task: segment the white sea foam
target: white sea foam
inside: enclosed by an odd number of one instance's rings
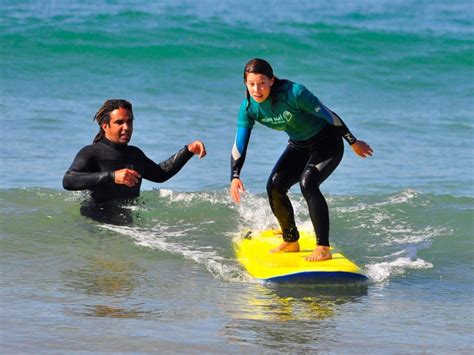
[[[70,202],[76,202],[84,200],[90,197],[90,192],[87,190],[83,191],[75,191],[69,192],[66,198],[65,197],[65,201]]]
[[[422,226],[414,224],[412,219],[401,209],[393,210],[384,208],[384,206],[391,206],[405,203],[414,198],[419,194],[411,190],[406,190],[379,203],[368,205],[366,211],[358,216],[363,222],[354,228],[367,231],[370,237],[371,242],[367,244],[367,248],[383,251],[386,250],[391,250],[391,254],[380,257],[370,257],[377,260],[377,262],[365,266],[366,272],[372,281],[377,282],[383,282],[391,277],[401,275],[412,269],[425,269],[432,268],[433,264],[418,257],[417,254],[419,250],[431,247],[433,239],[452,235],[453,231],[447,227],[428,225]],[[384,259],[379,263],[378,259]],[[398,249],[397,251],[393,252],[394,249]]]
[[[405,245],[403,249],[381,257],[372,257],[372,259],[383,259],[386,261],[372,263],[365,267],[366,273],[373,282],[381,282],[387,280],[389,277],[402,275],[411,269],[428,269],[433,267],[433,264],[422,259],[417,256],[418,251],[424,249],[429,249],[432,245],[432,241],[426,235],[422,237],[418,236],[408,236],[404,243]]]
[[[403,204],[408,202],[413,199],[418,197],[420,195],[417,191],[410,189],[406,189],[397,194],[390,196],[385,200],[379,202],[369,203],[358,203],[353,206],[334,207],[334,210],[340,213],[351,213],[369,210],[380,207],[391,205]]]
[[[424,226],[414,226],[402,211],[384,208],[396,204],[403,204],[418,196],[417,191],[405,190],[400,193],[371,204],[362,204],[353,208],[342,207],[338,209],[339,216],[348,215],[354,224],[350,228],[360,235],[360,231],[371,236],[363,241],[368,249],[380,250],[380,256],[371,256],[367,265],[361,265],[373,282],[382,282],[393,276],[401,275],[412,269],[424,269],[434,267],[431,263],[417,257],[418,250],[431,247],[432,238],[453,234],[450,229],[442,227]],[[159,224],[151,230],[147,229],[113,226],[104,226],[109,229],[129,236],[139,245],[176,254],[204,266],[213,275],[229,282],[249,282],[250,278],[238,265],[235,260],[226,260],[219,255],[212,246],[198,246],[180,242],[186,235],[195,230],[195,226],[186,227],[185,220],[178,228]],[[235,236],[240,230],[247,229],[258,231],[273,228],[279,228],[265,195],[257,195],[247,192],[242,195],[242,202],[237,205],[230,201],[227,193],[217,192],[203,192],[191,193],[160,189],[159,196],[173,202],[183,202],[193,204],[197,202],[205,202],[221,204],[238,212],[240,224],[236,226],[235,233],[229,232],[229,237]],[[306,202],[301,195],[290,195],[294,210],[297,224],[300,229],[311,231],[313,227],[308,215]],[[386,249],[390,250],[388,255],[383,255]]]
[[[220,256],[213,250],[211,246],[197,247],[192,248],[185,244],[177,242],[189,232],[195,230],[197,227],[190,227],[178,230],[171,231],[169,227],[165,226],[159,225],[151,229],[142,229],[134,227],[129,227],[110,225],[102,225],[103,228],[125,235],[133,239],[137,245],[159,250],[178,255],[202,265],[213,275],[226,281],[233,282],[253,282],[251,278],[245,273],[241,269],[236,263],[228,264],[224,258]]]
[[[389,246],[399,244],[403,245],[410,244],[418,244],[427,241],[431,240],[436,237],[443,236],[447,236],[452,235],[453,231],[448,228],[437,227],[427,226],[421,229],[417,229],[407,226],[403,227],[397,227],[392,229],[385,227],[381,227],[382,231],[385,232],[386,237],[385,240],[379,243],[379,246]]]
[[[374,282],[381,282],[387,280],[391,276],[404,274],[407,270],[412,269],[428,269],[433,267],[433,264],[419,258],[404,257],[400,257],[392,261],[390,261],[372,264],[366,266],[366,273],[370,279]]]
[[[241,203],[236,206],[238,212],[241,220],[241,224],[240,228],[243,229],[248,228],[254,230],[263,230],[273,228],[277,228],[277,223],[266,198],[261,197],[247,192],[247,193],[242,194],[242,198]]]
[[[189,203],[197,201],[204,201],[208,202],[212,204],[229,204],[231,203],[230,199],[227,194],[218,193],[214,192],[196,192],[192,193],[188,192],[183,192],[175,191],[167,189],[159,189],[155,190],[161,198],[168,198],[172,202],[185,202]]]
[[[410,200],[415,198],[419,196],[419,194],[417,191],[410,189],[406,189],[400,193],[395,195],[388,198],[387,203],[390,204],[399,204],[408,202]]]
[[[242,200],[240,204],[236,205],[241,221],[240,229],[250,229],[260,231],[270,229],[278,229],[280,228],[276,219],[271,209],[266,195],[262,196],[256,195],[247,192],[242,195]],[[290,195],[290,197],[294,211],[295,219],[297,226],[302,230],[311,230],[313,228],[308,216],[308,209],[304,198],[296,195]]]

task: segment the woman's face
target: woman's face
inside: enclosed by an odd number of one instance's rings
[[[269,78],[263,74],[247,73],[246,80],[245,84],[252,98],[256,101],[260,103],[266,100],[270,94],[271,87],[274,82],[274,78]]]

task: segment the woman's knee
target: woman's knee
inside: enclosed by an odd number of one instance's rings
[[[314,191],[318,191],[319,189],[320,182],[319,181],[319,174],[318,170],[314,167],[312,167],[305,170],[300,179],[300,188],[302,193],[305,198],[311,196]]]
[[[269,196],[276,194],[286,194],[289,188],[288,187],[279,174],[273,174],[268,179],[266,188]]]

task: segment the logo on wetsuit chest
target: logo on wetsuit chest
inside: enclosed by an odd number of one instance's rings
[[[292,113],[288,111],[284,111],[283,113],[277,116],[273,117],[265,117],[262,119],[262,123],[279,124],[289,122],[292,118],[293,117]]]

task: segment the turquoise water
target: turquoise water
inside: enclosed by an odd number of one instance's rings
[[[303,0],[290,5],[276,0],[265,4],[251,1],[179,1],[158,2],[38,2],[1,1],[0,62],[0,105],[3,134],[0,152],[1,266],[1,347],[8,352],[90,351],[107,352],[205,352],[440,353],[468,353],[473,351],[473,211],[474,13],[471,1],[343,1],[325,5]],[[257,56],[270,60],[278,76],[302,83],[345,119],[355,136],[370,143],[376,152],[371,159],[360,160],[347,148],[342,164],[322,187],[331,209],[332,244],[363,268],[371,282],[358,287],[276,286],[257,284],[236,263],[231,240],[244,228],[262,229],[276,226],[265,196],[265,181],[287,142],[284,134],[258,126],[254,129],[242,177],[248,191],[241,206],[232,205],[228,197],[229,164],[238,108],[243,97],[242,70],[247,60]],[[123,226],[120,215],[101,223],[84,218],[78,211],[84,194],[62,191],[61,178],[79,149],[92,141],[97,129],[91,119],[105,98],[127,98],[133,103],[136,121],[132,144],[139,146],[158,162],[194,139],[203,139],[209,151],[205,160],[193,159],[175,178],[163,184],[144,183],[139,202],[121,211],[135,222]],[[303,229],[310,229],[310,220],[298,187],[291,190],[298,224]]]

